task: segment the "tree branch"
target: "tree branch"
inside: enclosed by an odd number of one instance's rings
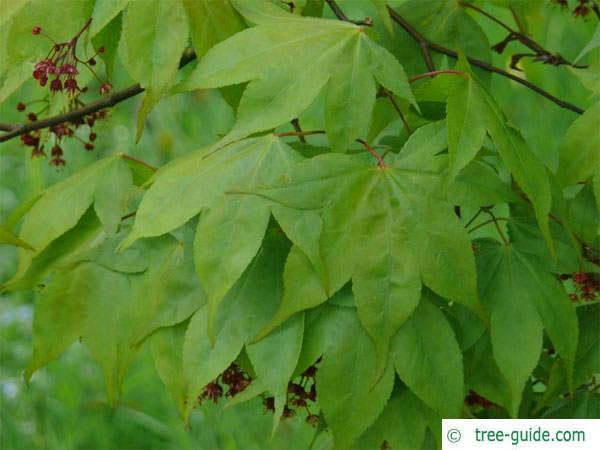
[[[13,125],[2,124],[0,129],[7,132],[0,136],[0,142],[4,142],[21,135],[37,130],[53,126],[80,118],[93,113],[112,106],[138,94],[145,91],[138,83],[123,90],[119,91],[76,109],[40,120],[21,124]],[[195,59],[196,55],[193,51],[189,50],[184,53],[180,61],[179,69],[183,67]]]
[[[473,10],[493,21],[500,26],[509,32],[507,38],[491,48],[501,54],[505,47],[510,41],[517,40],[525,46],[533,51],[533,55],[522,53],[517,55],[513,55],[511,67],[520,70],[515,64],[524,56],[532,56],[534,61],[536,61],[557,66],[562,65],[568,65],[575,68],[582,69],[587,68],[587,66],[576,65],[568,61],[559,54],[553,54],[528,36],[524,32],[515,30],[494,16],[480,8],[472,4],[460,1],[459,5],[467,9]],[[519,27],[521,26],[518,21],[518,18],[511,7],[511,11]]]
[[[495,73],[510,79],[530,89],[561,107],[579,114],[583,114],[584,110],[573,104],[558,98],[536,85],[526,80],[485,62],[472,57],[467,57],[470,64],[490,72]],[[455,51],[429,41],[417,31],[396,11],[392,8],[388,6],[388,10],[390,17],[406,31],[419,45],[427,47],[427,51],[431,50],[457,59],[459,55]]]
[[[373,25],[373,21],[369,18],[366,18],[362,20],[352,20],[348,18],[336,2],[335,0],[325,0],[330,8],[338,19],[347,22],[362,26],[367,26],[371,27]]]

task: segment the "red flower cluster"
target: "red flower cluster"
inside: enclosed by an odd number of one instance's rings
[[[224,395],[227,397],[232,397],[246,389],[252,380],[237,364],[232,363],[227,369],[212,382],[207,384],[203,389],[202,394],[197,398],[198,404],[200,404],[205,400],[209,400],[215,403]],[[225,394],[221,384],[227,385],[228,389]]]
[[[309,408],[309,402],[316,402],[317,396],[315,376],[317,372],[316,364],[322,359],[320,359],[304,371],[301,375],[298,383],[290,381],[288,384],[287,395],[287,400],[282,413],[282,419],[290,418],[296,415],[298,409],[302,409],[306,411],[307,415],[305,421],[312,426],[318,425],[319,421],[318,415],[312,413]],[[267,397],[262,401],[266,412],[270,411],[275,412],[275,403],[273,397]]]
[[[93,127],[96,121],[107,118],[108,110],[102,110],[84,117],[72,120],[72,121],[55,125],[49,128],[49,136],[52,136],[53,146],[51,147],[49,164],[56,167],[64,166],[66,162],[63,157],[64,152],[62,146],[63,139],[74,137],[82,142],[86,150],[90,151],[94,149],[92,142],[96,140],[97,136],[93,131]],[[48,138],[48,135],[43,136],[40,130],[21,135],[21,140],[24,145],[31,147],[31,158],[46,156],[44,148],[43,138]],[[80,127],[86,125],[90,128],[89,141],[85,141],[75,134],[76,130]],[[32,122],[37,120],[37,115],[33,113],[28,113],[27,119]],[[16,107],[20,111],[25,110],[25,105],[21,103]],[[19,107],[23,105],[22,109]]]
[[[109,94],[112,86],[107,82],[100,79],[92,68],[96,63],[95,57],[104,52],[104,47],[100,47],[95,55],[90,58],[82,59],[77,55],[77,44],[79,39],[91,23],[91,18],[74,37],[65,42],[57,43],[50,37],[44,34],[40,26],[33,27],[32,35],[42,35],[52,42],[52,46],[47,56],[36,64],[33,73],[33,77],[42,87],[49,85],[50,93],[55,94],[64,91],[69,97],[68,111],[73,110],[85,105],[79,98],[80,94],[87,91],[86,87],[80,87],[77,80],[81,65],[87,67],[100,83],[99,91],[101,95]],[[103,119],[107,116],[107,111],[103,110],[67,122],[49,127],[48,133],[38,130],[22,135],[21,140],[25,145],[32,148],[31,157],[46,156],[44,145],[51,138],[50,164],[57,167],[66,165],[63,155],[62,143],[64,139],[74,137],[82,142],[85,149],[89,151],[94,149],[92,142],[96,141],[97,136],[92,129],[96,121]],[[36,114],[30,112],[26,118],[31,122],[37,121],[39,115],[49,110],[53,96],[47,96],[43,99],[27,103],[19,102],[16,107],[18,111],[22,112],[26,110],[28,104],[41,102],[45,103],[45,107]],[[76,129],[87,124],[89,128],[88,140],[84,140],[75,134]]]
[[[81,30],[70,40],[66,42],[58,43],[54,42],[50,37],[43,35],[52,41],[53,45],[46,58],[36,64],[33,73],[33,78],[37,80],[42,87],[48,83],[49,78],[52,78],[50,85],[50,91],[54,93],[65,91],[71,96],[79,95],[82,91],[77,82],[77,77],[79,74],[78,64],[82,64],[88,68],[101,83],[100,94],[105,94],[109,92],[111,87],[109,83],[104,82],[100,80],[92,68],[96,63],[95,56],[104,52],[104,48],[100,47],[95,55],[88,59],[84,60],[80,59],[77,54],[77,44],[79,38],[85,30],[89,27],[91,20],[89,20]],[[31,32],[35,35],[39,35],[42,31],[40,27],[36,25]]]
[[[594,301],[600,291],[600,275],[594,273],[577,272],[573,274],[565,274],[561,275],[561,279],[565,280],[571,278],[576,291],[568,295],[573,302],[586,301]]]
[[[588,16],[594,6],[590,0],[577,0],[577,4],[572,11],[573,17],[580,17],[584,18]],[[568,0],[552,0],[563,9],[569,10]]]

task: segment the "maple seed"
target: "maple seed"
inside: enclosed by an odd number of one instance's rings
[[[34,26],[32,30],[32,34],[35,35],[39,35],[41,32],[41,27],[37,26]]]

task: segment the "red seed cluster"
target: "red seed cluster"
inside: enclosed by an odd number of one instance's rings
[[[574,302],[587,301],[594,301],[597,297],[599,291],[600,293],[600,277],[597,273],[576,272],[572,274],[564,274],[560,276],[561,280],[565,280],[572,279],[573,285],[575,289],[574,293],[569,294],[569,298]]]

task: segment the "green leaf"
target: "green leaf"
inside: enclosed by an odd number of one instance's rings
[[[383,374],[376,369],[376,357],[373,344],[370,338],[360,325],[352,308],[346,308],[342,313],[349,316],[347,327],[340,331],[341,335],[338,341],[325,352],[317,374],[317,385],[319,389],[319,403],[334,437],[336,448],[352,448],[353,443],[379,416],[388,400],[394,384],[394,373],[389,365]]]
[[[189,382],[183,370],[183,348],[186,331],[190,321],[186,321],[174,326],[162,328],[152,335],[150,339],[150,345],[155,366],[159,376],[169,391],[176,403],[179,412],[182,417],[185,417],[187,394]]]
[[[182,225],[205,208],[209,207],[219,200],[224,193],[241,188],[252,182],[264,183],[277,177],[286,171],[291,164],[300,159],[299,155],[284,143],[272,135],[244,140],[210,154],[204,149],[186,155],[173,161],[159,170],[155,175],[153,184],[145,195],[138,209],[132,233],[123,244],[124,248],[138,238],[156,236],[166,233]]]
[[[113,168],[105,173],[103,177],[98,180],[94,196],[94,209],[98,217],[102,223],[107,234],[115,234],[122,217],[128,212],[128,202],[132,194],[133,186],[132,176],[128,166],[121,158],[118,164]]]
[[[274,434],[284,408],[287,402],[287,394],[288,384],[291,379],[297,364],[301,349],[304,329],[304,315],[300,314],[291,318],[262,340],[246,347],[250,359],[256,375],[256,381],[273,395],[275,399],[273,434]]]
[[[588,53],[596,48],[600,47],[600,25],[597,25],[595,32],[591,39],[581,51],[574,61],[574,65],[583,57]]]
[[[567,186],[575,184],[580,181],[584,181],[594,173],[600,166],[600,143],[593,137],[600,126],[600,102],[597,102],[591,107],[580,117],[576,119],[568,130],[562,141],[560,148],[559,166],[557,174],[557,178],[562,186]]]
[[[281,295],[281,274],[288,247],[281,236],[270,233],[258,254],[232,289],[225,297],[217,313],[214,328],[214,346],[210,341],[208,331],[209,307],[205,305],[195,313],[191,320],[185,339],[183,357],[184,372],[190,381],[187,399],[194,399],[202,393],[203,387],[229,366],[239,353],[244,345],[250,341],[273,313]],[[185,414],[187,419],[194,405],[194,401],[188,400]]]
[[[433,195],[432,175],[416,171],[417,163],[410,158],[400,161],[398,167],[379,169],[369,160],[365,162],[363,156],[350,156],[331,154],[316,157],[294,166],[280,183],[254,190],[257,194],[291,208],[320,208],[323,226],[319,241],[320,253],[328,284],[325,288],[325,292],[335,292],[351,279],[361,322],[377,344],[378,351],[385,355],[390,340],[417,305],[420,295],[421,279],[439,294],[462,303],[480,313],[475,287],[475,269],[469,238],[451,208]],[[305,304],[313,306],[324,300],[321,294],[307,298]],[[307,306],[290,298],[289,303],[297,310]],[[463,283],[454,283],[457,278],[463,279]],[[358,242],[356,236],[362,237]]]
[[[439,309],[430,302],[430,295],[425,291],[419,305],[409,319],[403,325],[392,342],[391,359],[396,371],[403,382],[426,404],[443,417],[447,418],[458,417],[463,400],[463,378],[462,355],[451,328],[446,319]]]
[[[417,449],[422,447],[427,425],[427,419],[423,403],[405,386],[400,387],[398,382],[385,408],[375,423],[367,429],[357,442],[357,448],[380,448],[385,440],[393,449]]]
[[[467,387],[488,400],[501,406],[508,410],[511,408],[511,394],[510,387],[506,379],[500,370],[494,358],[492,346],[489,334],[483,334],[469,351],[465,352],[464,357],[465,383]]]
[[[394,34],[394,30],[392,21],[387,9],[387,5],[385,0],[371,0],[371,1],[376,9],[380,19],[381,19],[388,32],[392,35]]]
[[[259,333],[255,340],[261,339],[283,323],[295,313],[320,305],[328,298],[320,279],[315,271],[314,267],[299,247],[293,246],[288,256],[283,273],[284,293],[276,312]]]
[[[543,329],[545,328],[560,357],[566,364],[570,380],[577,346],[578,326],[575,311],[560,283],[549,273],[539,269],[537,265],[531,263],[526,256],[513,247],[503,247],[497,243],[483,242],[478,247],[478,267],[480,271],[481,298],[491,317],[491,340],[493,348],[494,358],[510,387],[510,396],[511,400],[509,410],[511,416],[516,417],[521,399],[522,391],[540,356]]]
[[[208,50],[216,44],[226,39],[244,28],[244,23],[242,19],[232,7],[229,0],[226,0],[217,2],[213,0],[183,0],[183,4],[188,17],[190,32],[197,58],[201,58]]]
[[[138,115],[138,125],[137,140],[139,140],[146,117],[152,108],[160,99],[173,82],[179,65],[179,61],[187,43],[188,35],[188,22],[181,0],[172,0],[167,3],[160,0],[130,0],[123,23],[123,37],[122,58],[125,66],[132,77],[136,81],[147,91]]]
[[[179,86],[180,90],[221,87],[250,81],[241,99],[238,110],[238,120],[232,131],[216,145],[220,146],[258,131],[274,128],[299,116],[313,101],[328,81],[326,112],[327,118],[326,131],[336,151],[345,151],[352,141],[368,129],[375,96],[374,76],[393,92],[413,98],[400,65],[392,56],[370,40],[360,27],[343,21],[308,18],[300,18],[266,2],[261,3],[264,11],[247,1],[235,3],[240,12],[259,25],[239,33],[212,48],[201,61],[189,77]],[[393,77],[385,66],[391,61],[398,70]]]
[[[179,247],[176,241],[171,238],[156,239],[151,245],[153,258],[150,268],[142,274],[126,274],[113,271],[92,263],[84,262],[52,279],[35,312],[34,327],[33,352],[25,374],[27,381],[35,370],[57,357],[79,336],[84,344],[90,349],[92,355],[102,367],[106,383],[108,399],[113,403],[115,385],[120,392],[126,370],[134,356],[136,349],[133,345],[146,325],[152,318],[158,306],[164,299],[164,284],[177,259]]]
[[[109,1],[102,1],[94,3],[94,9],[92,15],[92,22],[90,26],[90,36],[94,37],[108,25],[119,13],[125,9],[130,0],[111,0]]]
[[[552,200],[550,182],[547,169],[528,148],[523,138],[513,129],[508,126],[500,109],[489,94],[481,89],[483,100],[487,106],[484,117],[488,131],[500,155],[516,181],[533,204],[538,224],[548,247],[554,259],[556,258],[555,250],[549,227],[549,216]]]
[[[0,244],[6,244],[14,246],[33,251],[36,251],[33,247],[26,242],[20,239],[16,236],[8,229],[0,224]]]
[[[208,295],[209,311],[209,333],[213,334],[210,329],[215,317],[219,303],[239,278],[259,249],[270,218],[270,213],[268,205],[258,199],[247,196],[235,198],[225,198],[222,203],[208,210],[200,216],[194,242],[194,256],[196,267],[204,288]]]
[[[513,202],[518,198],[509,185],[503,182],[491,166],[486,163],[475,160],[468,164],[458,175],[452,184],[448,187],[447,196],[449,202],[453,204],[478,208],[482,205],[490,205]]]
[[[116,220],[115,213],[120,217],[121,210],[109,211],[112,200],[109,196],[118,194],[116,207],[122,207],[125,194],[119,191],[114,186],[103,183],[104,179],[112,179],[120,188],[129,184],[130,176],[125,162],[119,154],[99,161],[77,172],[73,175],[50,187],[43,195],[31,208],[24,218],[19,235],[20,239],[31,245],[37,251],[21,250],[17,272],[8,283],[14,282],[24,275],[35,257],[45,250],[48,245],[75,226],[91,204],[99,201],[99,209],[102,213],[101,219],[106,227],[113,228]]]
[[[486,135],[485,123],[482,119],[485,107],[479,84],[468,76],[458,81],[448,97],[447,106],[447,116],[448,148],[450,161],[449,176],[449,181],[453,180],[464,167],[474,158],[481,148]]]

